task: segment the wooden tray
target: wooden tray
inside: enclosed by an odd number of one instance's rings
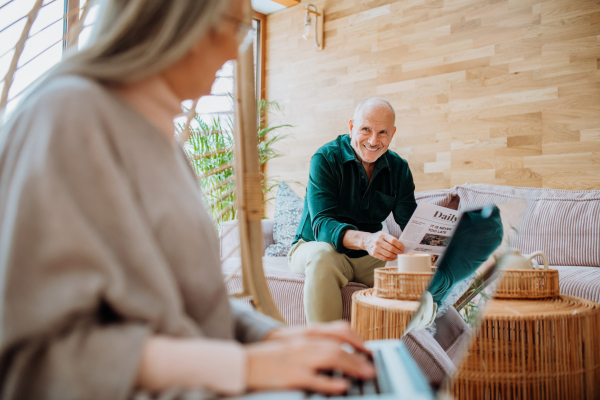
[[[559,295],[559,278],[558,271],[553,269],[546,270],[506,270],[500,271],[499,282],[498,288],[494,296],[496,298],[525,299],[538,299],[555,297]]]
[[[420,300],[423,291],[427,289],[434,273],[433,272],[413,273],[404,273],[398,272],[396,267],[384,267],[375,269],[374,282],[374,290],[377,297],[389,299],[405,300],[416,301]]]

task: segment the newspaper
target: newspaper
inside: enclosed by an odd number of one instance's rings
[[[399,239],[405,247],[404,254],[430,254],[432,259],[432,265],[436,266],[444,253],[457,226],[462,213],[451,209],[425,203],[420,203],[402,232]]]

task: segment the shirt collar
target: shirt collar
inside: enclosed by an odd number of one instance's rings
[[[342,163],[345,163],[349,161],[355,161],[359,163],[361,162],[356,155],[351,145],[351,140],[349,134],[345,134],[341,139],[341,153]],[[389,168],[389,164],[387,158],[388,150],[379,157],[375,164],[375,169],[378,170],[385,168]]]

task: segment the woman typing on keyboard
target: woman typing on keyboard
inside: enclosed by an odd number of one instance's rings
[[[345,392],[348,381],[318,373],[324,370],[338,370],[350,377],[370,380],[376,372],[365,358],[341,348],[345,342],[366,353],[362,343],[343,322],[293,331],[230,300],[221,275],[218,241],[211,220],[203,206],[197,182],[179,144],[174,139],[172,118],[181,112],[181,101],[209,94],[216,72],[224,62],[236,57],[251,27],[244,23],[246,0],[103,0],[100,4],[94,35],[85,49],[66,58],[27,96],[2,129],[0,139],[0,269],[1,276],[0,399],[130,399],[141,393],[162,394],[173,400],[195,391],[233,396],[249,390],[302,389],[328,393]]]

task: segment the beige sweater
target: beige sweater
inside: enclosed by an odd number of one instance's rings
[[[98,84],[80,77],[60,77],[43,84],[3,129],[0,136],[0,275],[1,279],[0,397],[4,399],[127,399],[133,395],[133,385],[144,341],[151,334],[222,339],[211,343],[231,359],[243,360],[243,350],[234,340],[244,343],[259,340],[278,323],[230,302],[221,275],[217,236],[211,220],[204,207],[195,177],[181,149],[120,96]],[[214,362],[214,356],[206,355],[214,376],[230,375],[230,387],[205,387],[225,392],[243,391],[245,366]]]

